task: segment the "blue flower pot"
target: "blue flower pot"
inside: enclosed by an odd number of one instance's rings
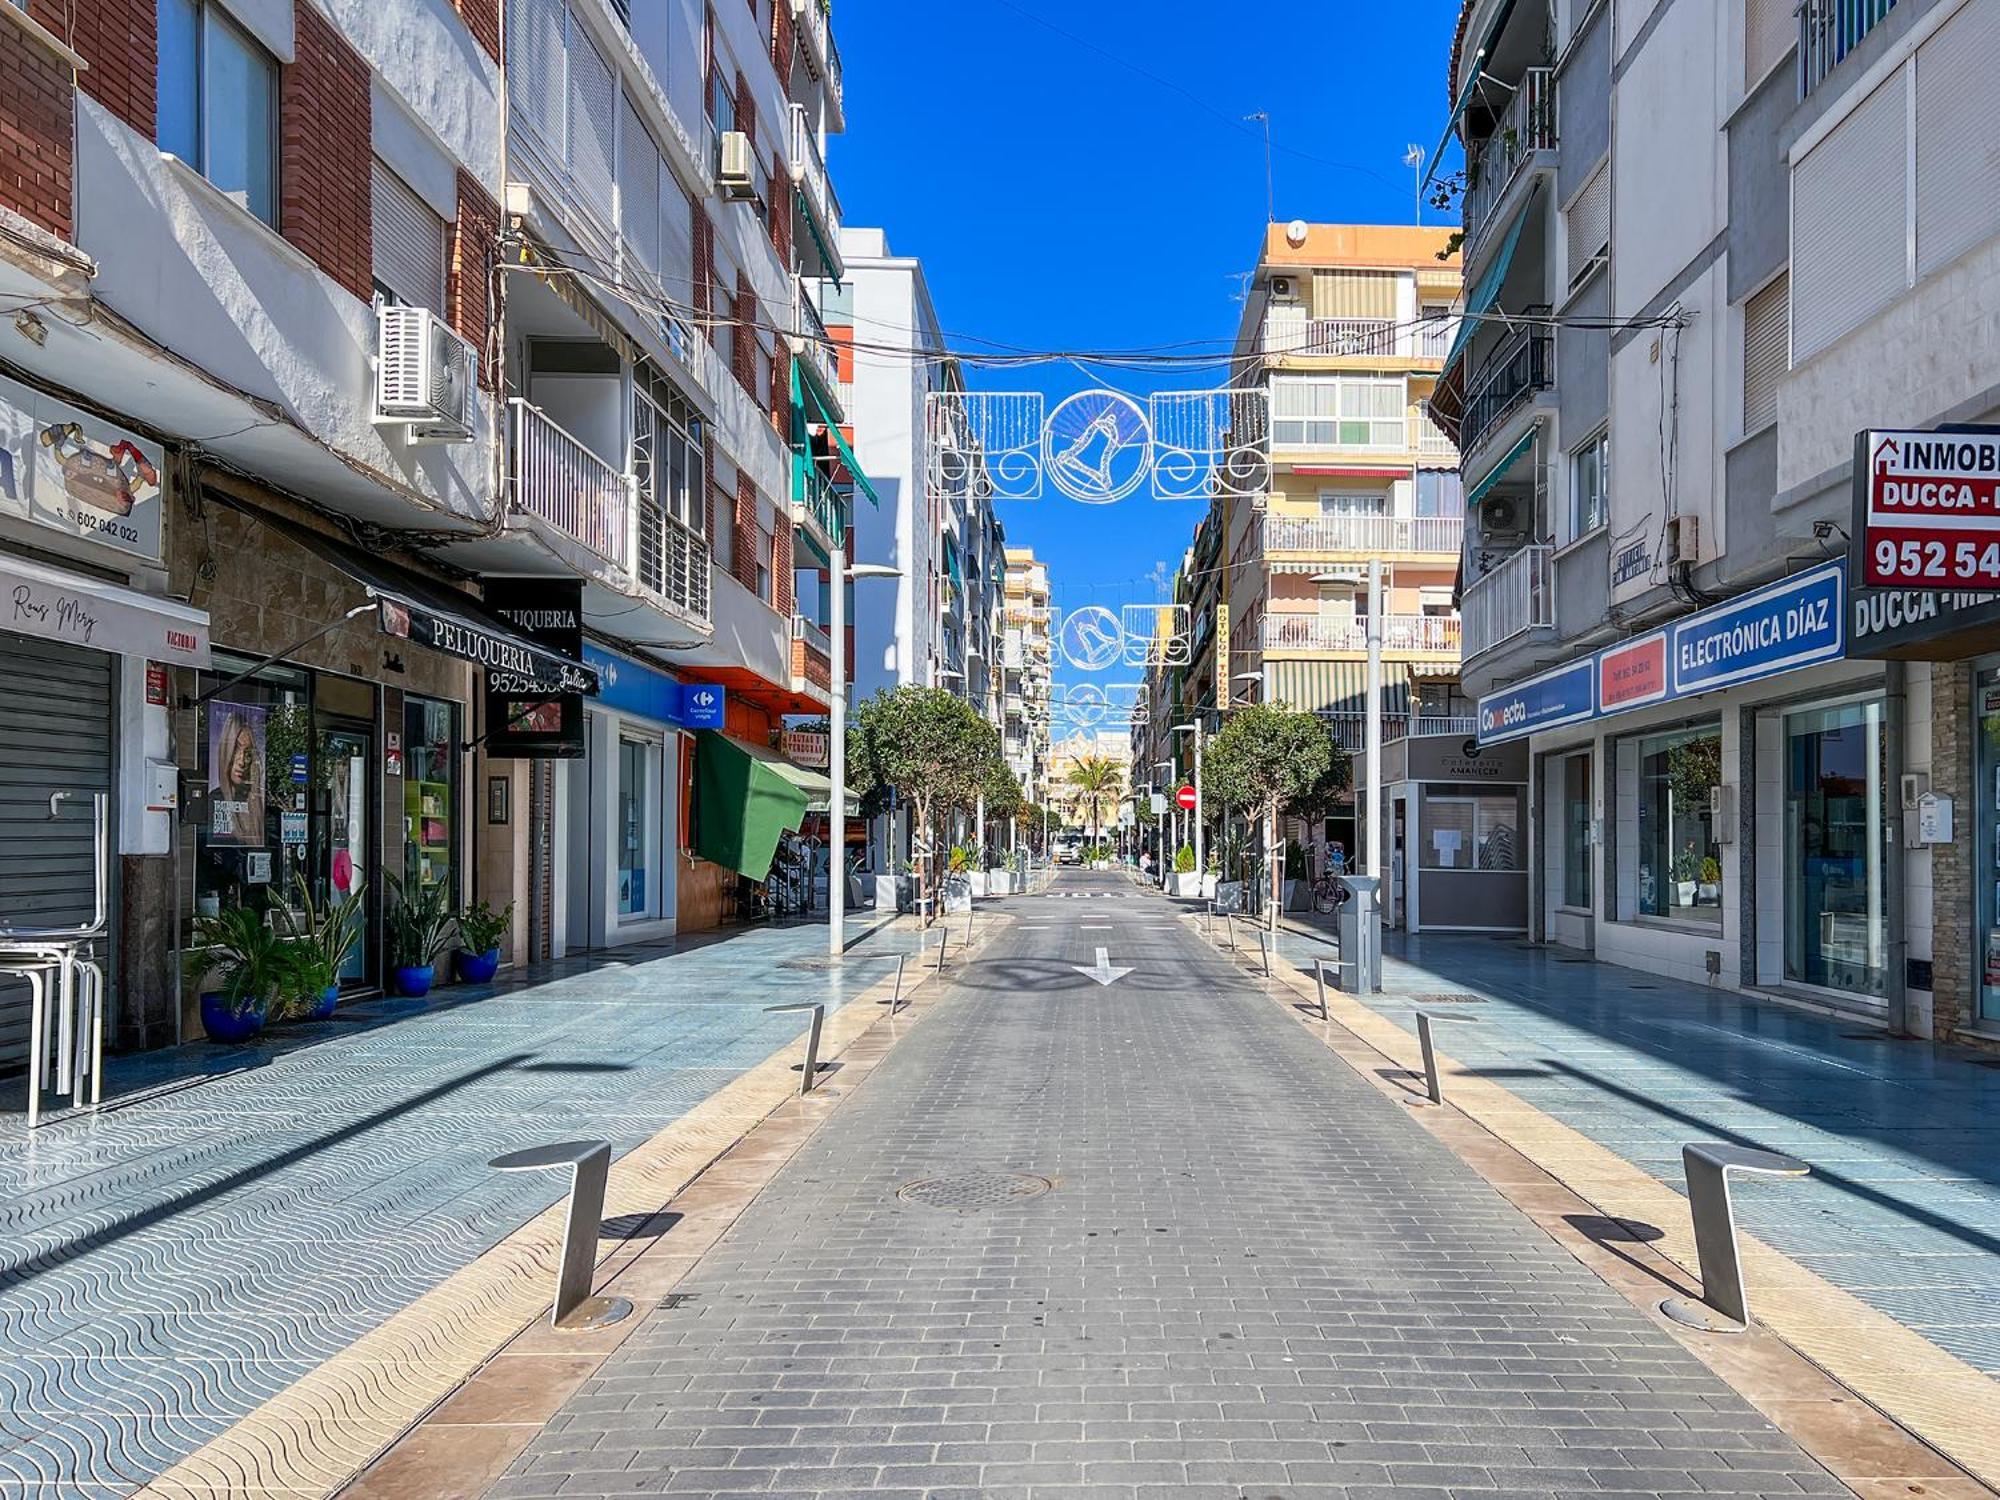
[[[306,1013],[304,1019],[311,1021],[323,1021],[329,1019],[334,1013],[338,1002],[340,990],[337,983],[326,988],[312,1009]]]
[[[435,966],[429,964],[420,966],[397,966],[393,972],[395,986],[401,995],[413,998],[422,998],[428,994],[435,980]]]
[[[467,950],[458,950],[455,955],[455,963],[458,976],[462,983],[485,984],[491,982],[495,976],[500,962],[500,951],[497,946],[483,953],[475,954]]]
[[[239,1010],[221,993],[203,993],[200,998],[200,1011],[203,1027],[209,1038],[220,1043],[238,1044],[252,1040],[260,1034],[266,1022],[267,1002],[260,1001]]]

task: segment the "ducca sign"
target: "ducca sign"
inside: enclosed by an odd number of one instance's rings
[[[1941,432],[1870,430],[1857,437],[1854,537],[1866,588],[2000,588],[2000,429],[1988,427]]]

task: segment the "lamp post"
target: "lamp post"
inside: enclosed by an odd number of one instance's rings
[[[845,939],[847,794],[845,736],[847,712],[846,586],[848,579],[900,578],[902,571],[889,565],[861,563],[848,567],[844,534],[839,544],[829,549],[830,611],[830,701],[829,761],[831,840],[829,879],[829,955],[837,960],[843,956]]]
[[[1193,811],[1193,841],[1197,878],[1205,877],[1204,844],[1203,753],[1204,733],[1201,720],[1197,718],[1189,723],[1173,727],[1172,734],[1189,733],[1193,734],[1195,807]]]

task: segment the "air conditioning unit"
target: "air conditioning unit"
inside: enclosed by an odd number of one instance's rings
[[[452,443],[470,440],[474,354],[469,345],[428,308],[403,305],[381,305],[377,311],[378,330],[373,421],[406,427],[406,440],[414,444]]]
[[[1699,518],[1692,515],[1670,516],[1666,522],[1665,547],[1667,560],[1673,563],[1693,565],[1699,561]]]
[[[1271,281],[1271,294],[1274,299],[1291,300],[1295,296],[1296,284],[1293,278],[1288,276],[1274,276]]]
[[[720,140],[720,158],[716,182],[726,198],[747,199],[755,196],[754,171],[751,144],[748,135],[738,130],[722,133]]]
[[[1488,500],[1482,508],[1483,531],[1490,537],[1496,537],[1521,534],[1517,503],[1511,498],[1503,496]]]

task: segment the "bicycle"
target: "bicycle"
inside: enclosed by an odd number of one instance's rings
[[[1341,880],[1330,871],[1321,875],[1313,886],[1313,907],[1315,912],[1323,914],[1335,912],[1349,897],[1349,890]]]

